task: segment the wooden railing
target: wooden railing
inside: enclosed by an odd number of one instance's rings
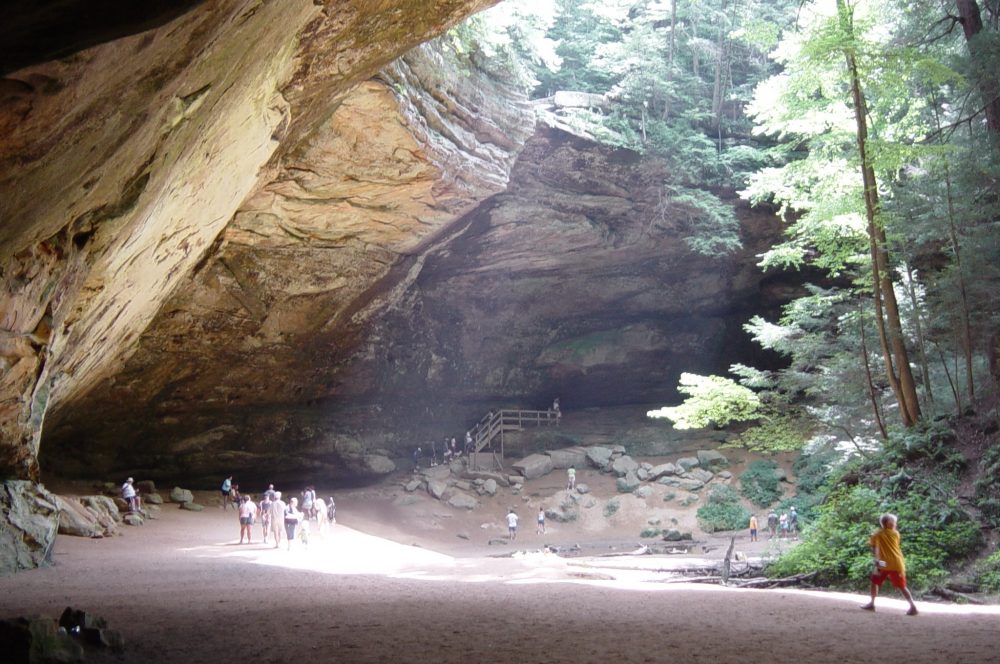
[[[504,454],[504,432],[521,431],[526,425],[541,426],[558,425],[562,414],[556,410],[512,410],[502,409],[498,411],[491,411],[478,422],[469,432],[473,442],[473,446],[469,461],[471,469],[477,470],[481,468],[483,460],[481,456],[485,449],[492,468],[503,469],[502,461]],[[494,444],[498,439],[499,445]]]

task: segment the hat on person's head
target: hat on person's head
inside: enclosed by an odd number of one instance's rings
[[[127,483],[131,483],[135,480],[131,477],[128,477],[126,481]]]

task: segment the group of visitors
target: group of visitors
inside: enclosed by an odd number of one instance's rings
[[[240,495],[236,484],[232,483],[232,477],[228,477],[222,482],[223,510],[232,502],[236,504],[240,525],[240,543],[252,543],[252,526],[259,520],[264,543],[271,537],[275,548],[279,548],[283,540],[290,551],[293,542],[298,539],[307,546],[312,522],[315,522],[319,535],[325,536],[331,524],[335,522],[336,507],[332,496],[326,500],[317,497],[315,487],[309,484],[300,494],[302,500],[294,496],[285,501],[282,492],[275,490],[273,483],[262,493],[259,504],[255,503],[249,495]]]
[[[440,445],[431,440],[426,442],[422,445],[418,445],[413,454],[414,468],[422,467],[424,457],[428,456],[429,467],[433,467],[442,464],[447,464],[454,460],[461,458],[463,454],[468,455],[472,453],[472,439],[471,432],[466,431],[464,445],[459,445],[455,437],[445,437]]]
[[[769,534],[768,539],[773,539],[778,536],[781,539],[798,539],[799,527],[798,515],[795,506],[791,506],[787,512],[783,512],[779,515],[773,508],[769,513],[767,519],[767,525]],[[757,520],[755,516],[751,516],[750,524],[751,536],[751,541],[757,541]]]

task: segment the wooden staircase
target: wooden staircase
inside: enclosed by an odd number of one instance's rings
[[[561,416],[560,410],[512,410],[502,409],[498,411],[491,411],[478,422],[469,432],[473,442],[473,447],[469,459],[469,469],[474,470],[503,470],[502,460],[504,455],[504,432],[522,431],[525,426],[551,426],[559,424]]]

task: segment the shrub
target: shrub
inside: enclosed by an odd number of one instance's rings
[[[980,476],[975,485],[975,504],[981,511],[984,519],[992,528],[1000,528],[1000,445],[995,445],[986,451],[981,461]]]
[[[706,532],[712,532],[741,529],[747,527],[749,520],[750,514],[739,502],[739,496],[732,487],[725,485],[715,485],[711,490],[706,504],[698,508],[697,515],[700,527]]]
[[[612,499],[608,500],[604,508],[604,516],[609,518],[615,514],[619,510],[620,506],[620,502],[617,497]]]
[[[947,576],[946,563],[972,553],[979,544],[979,529],[953,498],[923,490],[927,485],[917,482],[908,493],[896,498],[886,495],[885,487],[874,488],[861,485],[843,488],[831,494],[828,500],[816,509],[816,520],[810,524],[805,541],[779,558],[768,567],[768,574],[779,577],[814,571],[818,572],[817,581],[823,584],[844,585],[859,589],[866,588],[872,567],[872,558],[867,539],[877,527],[877,519],[882,512],[890,511],[898,514],[904,555],[907,562],[907,580],[917,591],[935,584]]]
[[[977,582],[984,591],[994,593],[1000,592],[1000,551],[999,550],[980,562],[976,578]]]
[[[642,530],[640,534],[640,538],[654,538],[659,536],[663,533],[662,529],[654,527],[647,527]]]
[[[756,460],[751,463],[746,471],[739,476],[742,495],[755,504],[762,507],[768,507],[781,497],[781,490],[777,464],[771,460]]]

